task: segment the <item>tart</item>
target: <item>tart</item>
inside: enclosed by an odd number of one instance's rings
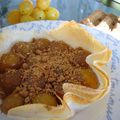
[[[110,81],[107,73],[105,72],[104,67],[109,61],[111,57],[111,51],[106,47],[100,43],[78,24],[73,21],[69,22],[66,22],[59,27],[41,35],[38,34],[33,31],[31,37],[28,41],[23,37],[21,41],[18,36],[22,37],[21,31],[17,31],[15,38],[11,37],[11,33],[7,31],[6,33],[1,33],[1,41],[0,50],[1,54],[0,63],[0,90],[2,94],[0,96],[2,100],[1,111],[5,113],[8,117],[16,119],[17,118],[24,118],[28,120],[51,120],[55,119],[60,120],[64,120],[74,115],[75,111],[80,110],[84,108],[94,102],[102,98],[108,93],[110,86]],[[5,48],[1,48],[6,44],[7,40],[6,37],[9,37],[11,44],[12,45]],[[24,36],[29,34],[24,31]]]

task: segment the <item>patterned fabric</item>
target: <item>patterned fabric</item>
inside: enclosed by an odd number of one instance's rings
[[[109,8],[103,5],[102,3],[96,1],[100,1],[98,0],[51,0],[51,6],[53,6],[57,8],[60,12],[60,20],[74,20],[79,21],[86,17],[91,13],[97,9],[100,9],[105,11],[106,12],[110,12],[108,13],[112,12],[113,14],[120,15],[120,11],[114,10],[116,9]],[[9,24],[6,21],[5,16],[6,18],[6,14],[9,10],[17,8],[18,4],[23,0],[0,0],[0,27],[6,26]],[[37,0],[32,0],[34,3],[35,5],[35,1]]]

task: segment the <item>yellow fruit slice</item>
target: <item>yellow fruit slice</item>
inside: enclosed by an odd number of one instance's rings
[[[36,8],[33,10],[32,17],[35,18],[37,20],[44,20],[45,19],[45,15],[44,11],[39,9],[40,8]]]
[[[51,7],[49,8],[45,11],[46,17],[46,19],[51,20],[57,20],[59,17],[59,11],[55,8]]]
[[[32,3],[31,5],[31,2],[28,1],[24,1],[20,3],[19,6],[20,13],[23,15],[30,15],[32,12],[34,8]]]
[[[40,8],[42,10],[46,10],[50,5],[50,0],[36,0],[36,6]]]
[[[41,94],[40,94],[35,97],[32,102],[35,103],[39,103],[48,105],[53,106],[57,106],[57,101],[55,97],[55,96],[45,93]]]
[[[20,18],[20,22],[26,22],[32,21],[36,20],[32,17],[28,15],[25,15]]]
[[[84,80],[84,83],[83,84],[88,87],[93,88],[98,88],[99,86],[99,80],[98,82],[97,77],[94,72],[90,69],[81,69],[81,75]]]
[[[19,10],[15,9],[13,10],[9,12],[8,11],[7,18],[8,23],[13,24],[19,23],[20,21],[20,14]]]

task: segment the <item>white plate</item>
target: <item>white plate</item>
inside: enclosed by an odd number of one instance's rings
[[[82,25],[82,26],[90,32],[96,39],[100,41],[107,46],[113,51],[113,56],[112,58],[110,71],[111,79],[112,86],[110,94],[107,98],[107,96],[103,99],[98,102],[94,103],[95,104],[91,106],[86,109],[81,111],[78,113],[72,118],[69,120],[120,120],[120,83],[120,76],[119,78],[120,70],[120,41],[119,41],[112,37],[104,33],[89,27]],[[55,28],[59,25],[65,21],[40,21],[36,22],[24,23],[7,27],[4,28],[0,30],[0,32],[1,32],[6,29],[13,30],[21,30],[28,31],[32,29],[33,30],[38,31],[49,30],[53,28]],[[0,120],[6,120],[6,116],[5,118],[1,113],[0,115]]]

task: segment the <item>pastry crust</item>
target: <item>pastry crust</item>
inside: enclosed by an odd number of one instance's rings
[[[56,107],[52,107],[41,104],[36,104],[26,105],[14,108],[8,111],[8,117],[12,118],[12,119],[17,117],[24,118],[27,120],[57,120],[64,120],[72,116],[76,110],[80,110],[84,108],[94,102],[97,101],[102,98],[109,92],[110,86],[110,80],[107,73],[104,70],[104,65],[108,63],[110,59],[112,54],[110,50],[99,42],[77,23],[73,21],[70,22],[66,22],[57,28],[50,31],[46,33],[46,32],[41,33],[41,34],[37,33],[34,31],[24,32],[26,31],[10,31],[5,30],[1,33],[0,34],[0,55],[1,55],[6,52],[9,51],[13,44],[14,44],[19,41],[31,41],[33,37],[34,38],[45,38],[51,41],[55,40],[62,41],[63,41],[69,45],[74,48],[81,47],[86,50],[87,50],[92,53],[92,54],[87,57],[86,61],[90,66],[96,74],[100,83],[100,84],[99,88],[95,89],[84,87],[86,86],[72,84],[68,83],[63,84],[63,89],[65,93],[63,99],[62,101],[61,99],[62,105]]]

